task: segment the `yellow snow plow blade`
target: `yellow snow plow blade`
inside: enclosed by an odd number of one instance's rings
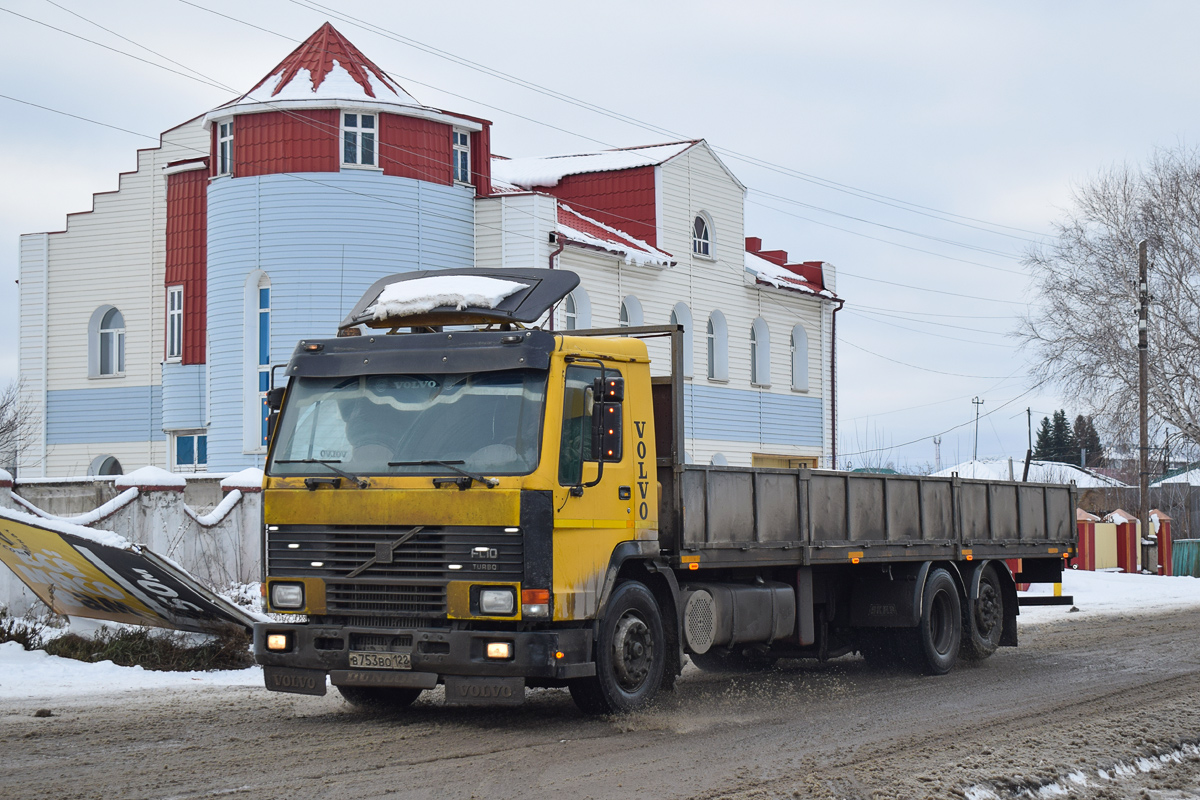
[[[144,548],[131,544],[114,534],[51,521],[7,509],[0,509],[0,559],[44,602],[58,614],[196,632],[217,632],[233,624],[248,628],[260,618],[206,589],[182,568]]]

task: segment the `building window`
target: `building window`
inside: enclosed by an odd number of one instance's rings
[[[760,317],[753,322],[750,333],[750,349],[751,383],[755,385],[766,386],[770,385],[770,351],[769,330],[766,321]]]
[[[258,297],[258,387],[261,424],[261,446],[266,447],[268,443],[268,425],[269,409],[267,405],[267,394],[270,388],[270,333],[271,291],[269,278],[264,274],[259,280]]]
[[[713,454],[710,460],[710,464],[714,466],[728,466],[728,461],[726,456],[722,453],[718,452]]]
[[[99,455],[91,463],[88,470],[88,475],[107,476],[123,475],[123,469],[118,459],[110,455]]]
[[[102,318],[99,330],[99,375],[119,375],[125,372],[125,322],[120,311],[115,308],[110,308]]]
[[[693,225],[693,253],[707,257],[712,257],[712,247],[711,224],[706,215],[700,214],[695,217]]]
[[[683,376],[692,378],[693,372],[693,361],[692,350],[693,346],[692,329],[692,318],[690,310],[686,304],[680,302],[675,305],[670,315],[670,324],[683,326]]]
[[[728,341],[727,326],[723,313],[716,309],[710,316],[707,325],[706,335],[707,343],[707,378],[715,380],[728,380]]]
[[[803,325],[797,324],[792,330],[790,343],[791,355],[792,389],[799,391],[808,391],[809,387],[808,339],[806,330]]]
[[[199,431],[183,432],[174,434],[173,461],[173,472],[204,472],[207,467],[207,437],[205,432]]]
[[[233,162],[232,157],[233,133],[233,120],[218,124],[217,149],[217,175],[231,175]]]
[[[343,163],[350,165],[376,166],[376,116],[371,114],[344,113],[343,118]]]
[[[453,133],[453,162],[454,182],[468,184],[472,183],[470,165],[470,144],[469,133],[454,128]]]
[[[618,327],[635,327],[642,326],[644,322],[643,310],[639,300],[635,296],[631,295],[624,298],[620,308]]]
[[[573,296],[569,293],[565,300],[564,313],[564,330],[577,330],[577,309],[576,302]]]
[[[167,360],[179,360],[182,356],[183,317],[183,286],[175,286],[167,288]]]

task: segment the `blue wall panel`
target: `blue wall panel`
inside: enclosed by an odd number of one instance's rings
[[[162,427],[162,394],[160,386],[111,387],[48,391],[47,396],[46,423],[47,443],[52,445],[86,443],[130,442],[160,441],[166,439]]]
[[[821,399],[800,395],[787,395],[698,384],[685,385],[686,436],[690,438],[724,440],[754,443],[820,447],[821,443]]]
[[[210,406],[208,449],[210,471],[235,470],[261,463],[261,457],[243,454],[243,388],[247,365],[245,354],[246,280],[258,268],[268,274],[272,286],[271,362],[286,362],[299,339],[334,336],[336,327],[371,283],[389,274],[421,269],[473,266],[474,260],[474,197],[471,189],[438,185],[371,172],[350,170],[339,173],[313,173],[217,179],[210,184],[208,195],[208,310]]]
[[[196,429],[205,427],[205,364],[192,364],[164,363],[162,367],[162,428],[169,430]]]

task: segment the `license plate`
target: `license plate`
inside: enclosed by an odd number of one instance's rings
[[[349,655],[349,666],[353,668],[411,670],[411,653],[352,652]]]

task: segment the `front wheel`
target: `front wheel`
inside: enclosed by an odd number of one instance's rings
[[[587,713],[598,714],[627,712],[646,706],[653,700],[662,684],[666,659],[666,640],[660,609],[654,596],[644,584],[630,581],[618,585],[609,601],[607,610],[601,624],[596,649],[596,676],[573,680],[569,685],[572,698],[580,709]]]
[[[364,710],[379,711],[396,711],[410,706],[421,693],[422,689],[404,688],[348,686],[338,686],[337,689],[344,699],[356,707]]]

